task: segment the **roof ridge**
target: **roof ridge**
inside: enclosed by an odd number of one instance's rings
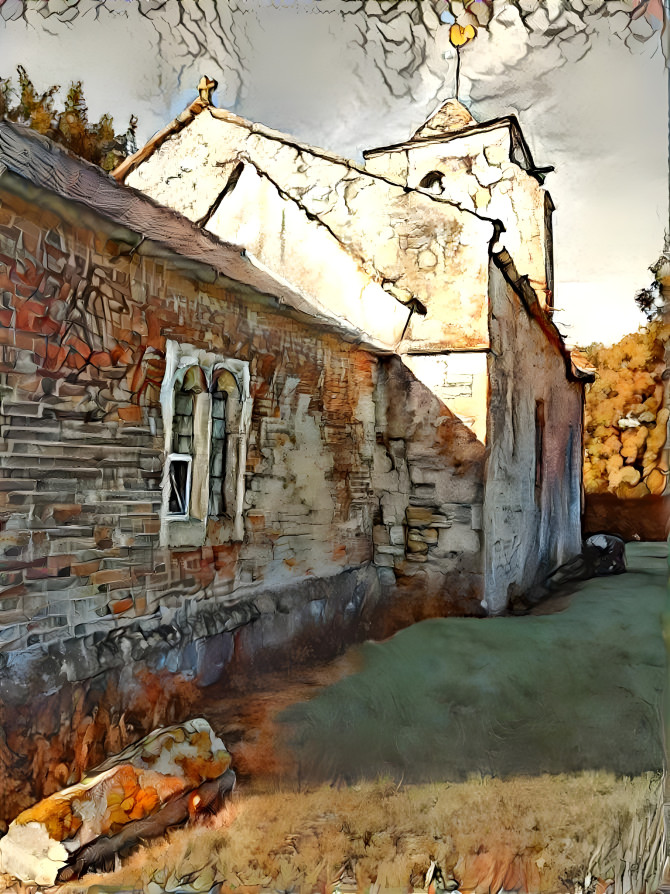
[[[456,97],[450,97],[441,103],[438,109],[430,115],[418,129],[413,133],[412,140],[420,139],[425,136],[459,133],[479,124],[466,105]]]
[[[118,182],[123,182],[127,176],[154,153],[168,138],[177,133],[193,121],[198,114],[207,109],[213,118],[236,124],[246,128],[250,131],[282,143],[299,151],[304,151],[323,160],[342,165],[357,173],[402,189],[406,192],[416,191],[432,200],[452,207],[461,212],[490,223],[496,223],[497,221],[456,201],[418,189],[409,187],[400,181],[369,170],[364,165],[326,149],[306,143],[290,135],[261,123],[251,121],[228,110],[212,104],[211,99],[203,101],[202,94],[168,125],[154,135],[143,147],[123,161],[111,174]],[[367,150],[363,154],[372,153],[379,150]],[[202,78],[200,84],[206,79]]]
[[[203,110],[212,106],[212,93],[217,85],[216,81],[203,75],[198,85],[199,95],[194,101],[168,124],[151,137],[141,148],[125,159],[111,172],[113,177],[120,182],[146,159],[170,137],[180,131],[196,117]]]
[[[459,131],[446,131],[427,136],[416,137],[416,135],[408,139],[395,143],[369,149],[363,151],[364,158],[412,147],[422,144],[447,142],[468,137],[472,134],[494,130],[503,127],[512,127],[516,129],[523,139],[523,135],[517,117],[513,113],[481,122],[477,122]]]
[[[252,122],[226,110],[212,106],[208,110],[213,117],[241,124],[249,129],[251,133],[256,133],[278,141],[301,152],[305,151],[317,158],[346,166],[350,170],[376,181],[385,183],[406,193],[415,192],[437,203],[449,206],[464,214],[470,215],[482,221],[495,225],[502,223],[496,218],[492,218],[476,210],[467,207],[459,202],[417,187],[410,187],[401,181],[369,170],[363,165],[325,149],[305,143],[288,134],[258,123]],[[260,170],[264,170],[261,166],[253,163]]]

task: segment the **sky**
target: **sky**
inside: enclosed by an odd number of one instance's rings
[[[204,12],[185,28],[178,0],[36,0],[24,17],[22,0],[0,0],[0,76],[7,77],[22,63],[39,89],[82,79],[92,118],[109,111],[122,131],[131,112],[138,116],[140,145],[192,101],[201,73],[219,80],[215,101],[239,114],[360,161],[362,150],[406,139],[455,89],[455,54],[448,41],[448,26],[428,17],[428,31],[411,19],[411,0],[401,0],[408,12],[378,27],[371,11],[382,8],[385,0],[307,0],[187,0],[183,0],[182,12]],[[570,42],[529,40],[517,17],[504,12],[461,53],[460,97],[478,120],[516,113],[538,164],[556,166],[546,181],[557,209],[554,217],[557,324],[570,344],[611,343],[644,322],[632,299],[636,291],[650,283],[649,267],[660,255],[668,222],[668,113],[667,74],[658,35],[646,21],[637,23],[633,42],[618,16],[606,19],[587,40],[578,28]],[[544,11],[579,4],[581,0],[542,0]]]

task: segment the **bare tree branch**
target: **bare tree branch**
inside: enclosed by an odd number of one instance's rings
[[[282,0],[281,13],[286,16],[331,15],[339,37],[350,49],[355,47],[378,77],[390,101],[412,97],[418,76],[431,83],[436,96],[444,91],[444,63],[435,47],[449,46],[447,38],[469,44],[461,60],[467,70],[469,48],[483,41],[488,49],[493,48],[496,38],[511,30],[523,43],[521,59],[540,52],[546,54],[547,69],[578,60],[587,52],[595,32],[606,27],[634,52],[641,52],[657,38],[663,24],[663,0],[419,0]],[[197,61],[202,67],[213,66],[228,101],[237,106],[253,74],[248,69],[255,34],[277,20],[278,0],[140,0],[132,5],[95,0],[0,0],[0,17],[7,21],[22,20],[43,30],[46,22],[74,28],[79,18],[93,15],[103,21],[105,16],[140,15],[150,22],[157,36],[159,56],[179,75]]]

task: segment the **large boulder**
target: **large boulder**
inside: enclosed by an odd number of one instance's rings
[[[78,876],[89,868],[102,865],[117,852],[182,822],[216,800],[234,784],[230,754],[205,720],[198,718],[182,724],[157,730],[89,772],[83,780],[43,800],[16,817],[0,842],[0,870],[25,882],[47,885]]]
[[[588,537],[584,544],[583,552],[586,557],[593,576],[601,576],[624,573],[626,571],[625,542],[621,537],[611,534],[600,533]]]

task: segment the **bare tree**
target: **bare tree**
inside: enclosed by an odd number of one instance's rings
[[[478,40],[480,34],[495,27],[523,29],[526,39],[525,52],[537,52],[551,46],[558,63],[578,59],[588,51],[593,34],[605,25],[633,51],[639,50],[660,32],[664,18],[663,0],[224,0],[139,0],[131,5],[98,0],[6,0],[0,6],[0,16],[8,21],[23,19],[31,25],[48,29],[57,22],[74,26],[80,16],[140,15],[151,22],[157,36],[158,50],[164,60],[174,65],[179,74],[196,57],[201,64],[211,63],[226,78],[228,95],[237,103],[245,82],[247,53],[253,28],[268,9],[279,5],[299,12],[326,15],[349,45],[357,44],[376,67],[391,97],[400,98],[412,90],[413,75],[430,61],[430,49],[441,33],[447,32],[452,45],[459,50]]]

